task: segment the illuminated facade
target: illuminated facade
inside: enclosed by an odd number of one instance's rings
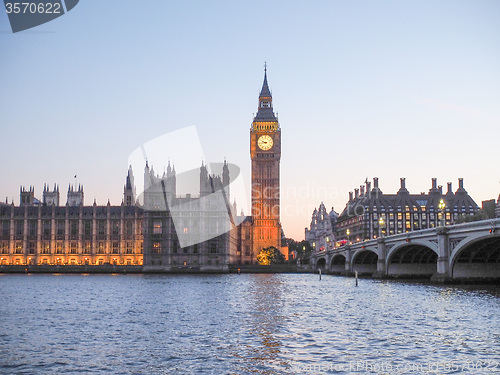
[[[238,229],[231,220],[236,206],[228,206],[229,192],[229,172],[227,164],[223,163],[221,176],[209,175],[204,164],[200,169],[200,197],[176,196],[176,171],[169,165],[163,177],[158,176],[146,164],[144,201],[141,206],[136,199],[133,172],[129,169],[124,188],[123,203],[119,206],[96,206],[85,206],[83,186],[68,187],[68,198],[65,206],[59,206],[59,190],[56,186],[52,191],[44,187],[42,202],[36,199],[33,187],[21,189],[19,207],[12,204],[0,204],[0,265],[143,265],[145,272],[166,272],[180,270],[227,272],[229,263],[238,263],[236,252]]]
[[[43,203],[34,198],[34,187],[28,190],[21,188],[21,205],[5,204],[0,205],[0,264],[7,265],[11,264],[88,265],[114,264],[121,265],[142,265],[142,209],[134,205],[106,206],[83,206],[83,186],[75,187],[70,186],[68,190],[68,199],[65,206],[59,206],[59,189],[55,186],[52,192],[44,186]]]
[[[250,145],[252,190],[251,194],[252,206],[252,245],[251,258],[256,260],[256,255],[264,248],[273,246],[280,250],[281,245],[280,202],[280,169],[281,147],[281,129],[273,110],[272,97],[267,80],[267,70],[266,68],[262,89],[259,96],[259,105],[257,114],[254,119],[250,131]]]
[[[452,184],[448,183],[447,192],[443,193],[442,186],[437,186],[437,178],[432,178],[432,186],[428,194],[410,194],[406,187],[405,179],[401,178],[399,191],[395,194],[384,194],[379,187],[378,178],[373,178],[374,185],[372,190],[371,183],[367,181],[357,189],[349,193],[349,200],[345,208],[339,217],[336,226],[336,234],[337,240],[343,240],[353,242],[376,238],[380,236],[390,235],[424,229],[453,224],[464,216],[473,215],[480,209],[464,188],[463,179],[458,179],[459,187],[454,194],[452,190]]]

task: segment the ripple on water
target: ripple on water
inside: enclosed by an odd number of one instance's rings
[[[311,370],[362,361],[406,366],[450,362],[464,364],[476,361],[497,361],[500,353],[500,294],[496,288],[492,292],[470,288],[442,287],[362,279],[357,289],[350,278],[324,276],[322,282],[314,275],[257,275],[199,275],[195,276],[129,275],[125,276],[93,275],[82,276],[68,275],[3,275],[1,279],[0,373],[70,373],[137,374],[142,373],[177,374],[279,374],[316,373]],[[493,372],[476,368],[471,373],[477,374]],[[391,372],[404,374],[404,369]]]

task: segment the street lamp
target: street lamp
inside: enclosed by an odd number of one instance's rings
[[[383,232],[382,230],[385,223],[383,218],[384,217],[380,216],[379,221],[379,237],[382,237],[383,236]]]
[[[350,230],[348,229],[346,230],[347,240],[348,244],[350,244],[350,236],[349,238],[350,234]]]
[[[440,201],[438,205],[438,207],[441,212],[441,216],[442,226],[445,226],[445,216],[444,218],[445,213],[444,212],[446,205],[443,199],[440,199]]]

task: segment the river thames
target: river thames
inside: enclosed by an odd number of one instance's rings
[[[364,279],[355,288],[354,279],[323,275],[322,280],[312,274],[128,275],[2,275],[0,279],[0,373],[33,374],[76,373],[129,374],[328,374],[370,373],[375,374],[491,374],[500,372],[500,289],[496,287],[437,286]]]

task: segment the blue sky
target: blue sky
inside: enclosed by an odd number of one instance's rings
[[[413,194],[429,190],[432,176],[442,185],[465,178],[465,187],[477,202],[497,197],[500,191],[498,161],[498,133],[500,118],[500,1],[172,1],[82,0],[71,12],[45,25],[12,35],[5,11],[0,12],[0,125],[2,144],[0,151],[0,197],[19,200],[19,185],[34,185],[39,198],[44,184],[60,184],[64,203],[65,193],[75,174],[85,187],[85,202],[120,204],[129,154],[138,146],[168,132],[188,126],[196,126],[206,158],[213,163],[226,159],[239,166],[250,190],[249,130],[262,83],[264,61],[268,62],[268,78],[282,130],[282,221],[286,235],[301,239],[312,211],[321,201],[341,212],[351,191],[367,178],[380,177],[380,188],[387,193],[397,192],[400,177],[406,177],[407,187]]]

